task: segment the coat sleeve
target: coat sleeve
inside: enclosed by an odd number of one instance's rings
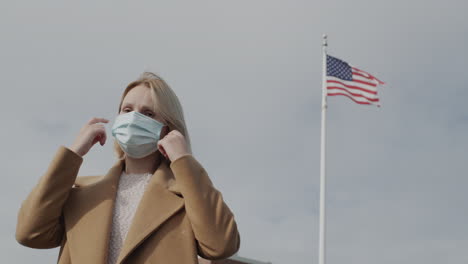
[[[21,244],[28,247],[43,249],[56,247],[60,245],[64,234],[64,225],[62,209],[77,176],[83,158],[71,150],[64,146],[60,146],[55,155],[46,172],[42,176],[27,197],[22,203],[17,216],[16,235],[16,240]]]
[[[233,213],[223,200],[223,196],[214,186],[207,173],[200,163],[190,154],[186,154],[170,163],[170,167],[179,186],[185,202],[185,209],[192,226],[197,243],[198,254],[203,258],[212,260],[228,258],[238,251],[240,246],[240,237],[234,217]]]

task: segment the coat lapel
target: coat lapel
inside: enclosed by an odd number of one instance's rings
[[[75,189],[70,196],[64,211],[71,258],[84,263],[106,263],[112,223],[112,215],[120,177],[125,165],[125,161],[117,161],[104,177],[95,183]],[[137,246],[161,225],[184,206],[184,201],[175,183],[173,174],[167,162],[162,162],[151,178],[140,201],[117,260],[118,264],[123,262]]]
[[[147,186],[139,204],[123,245],[120,252],[117,262],[119,264],[123,262],[137,246],[161,225],[184,206],[184,202],[183,198],[178,196],[176,191],[170,191],[175,187],[173,173],[165,162],[163,162],[154,173]]]
[[[119,180],[122,169],[122,165],[119,160],[108,172],[102,179],[92,184],[81,187],[74,188],[70,195],[64,208],[64,215],[67,232],[67,236],[71,259],[78,260],[83,263],[105,263],[112,220],[112,211]]]

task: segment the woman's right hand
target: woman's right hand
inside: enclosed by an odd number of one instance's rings
[[[110,121],[106,119],[94,117],[85,124],[81,129],[75,141],[70,149],[82,157],[86,154],[95,143],[100,142],[101,146],[105,144],[106,138],[107,138],[104,125],[99,123],[107,123]]]

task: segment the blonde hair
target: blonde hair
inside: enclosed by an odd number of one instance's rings
[[[169,131],[178,130],[185,138],[188,150],[192,154],[192,150],[189,136],[184,117],[182,106],[178,98],[174,92],[166,82],[161,77],[154,73],[145,71],[140,75],[138,79],[128,84],[121,97],[118,110],[118,114],[120,114],[121,107],[124,99],[128,92],[133,88],[140,85],[144,85],[150,89],[150,93],[154,103],[153,107],[153,111],[155,114],[163,119],[165,125],[169,126]],[[118,159],[123,161],[125,158],[125,153],[121,148],[116,139],[114,139],[114,150]]]

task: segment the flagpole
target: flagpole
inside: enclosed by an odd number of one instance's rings
[[[326,172],[325,167],[326,163],[325,162],[325,139],[326,125],[327,91],[326,85],[327,63],[327,59],[326,55],[327,49],[327,35],[323,34],[322,53],[322,94],[321,121],[321,145],[320,168],[320,207],[319,226],[320,224],[319,233],[319,264],[325,264],[325,219],[326,221],[325,212],[325,172]]]

